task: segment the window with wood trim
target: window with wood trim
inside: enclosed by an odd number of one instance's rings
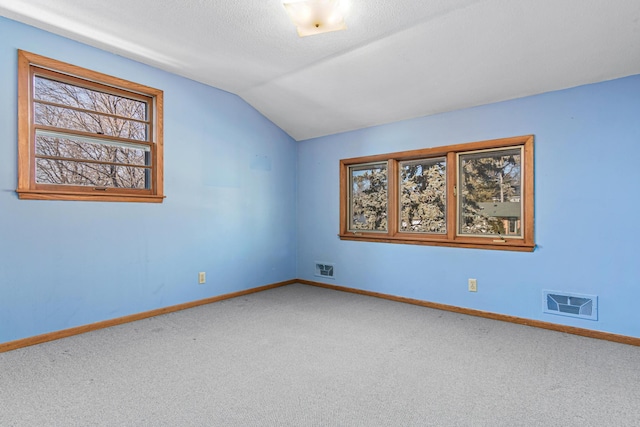
[[[533,135],[516,137],[340,160],[340,239],[353,240],[522,251],[534,251],[534,186]]]
[[[163,195],[162,91],[23,51],[18,51],[19,126],[18,131],[18,194],[20,199],[162,202]]]

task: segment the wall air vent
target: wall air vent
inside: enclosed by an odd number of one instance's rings
[[[543,290],[543,310],[545,313],[561,315],[593,320],[598,320],[598,311],[597,296],[553,291]]]
[[[332,264],[316,262],[315,265],[315,276],[333,279],[334,277],[334,265]]]

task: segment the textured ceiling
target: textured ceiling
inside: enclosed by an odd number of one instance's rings
[[[640,0],[349,0],[348,30],[300,38],[278,0],[0,0],[0,14],[237,94],[296,139],[301,140],[349,130],[576,86],[640,73]]]

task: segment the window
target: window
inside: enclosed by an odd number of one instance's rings
[[[525,251],[534,251],[533,150],[533,135],[509,138],[341,160],[341,190],[340,239],[353,240]]]
[[[22,51],[18,51],[19,76],[18,185],[17,191],[20,199],[163,202],[162,91]]]
[[[350,204],[350,229],[355,230],[361,230],[375,232],[387,232],[387,195],[388,191],[387,178],[387,167],[386,163],[379,163],[373,164],[358,165],[350,168],[351,203]]]
[[[440,234],[446,233],[446,160],[443,156],[438,158],[400,162],[400,189],[400,215],[399,232],[433,233]]]

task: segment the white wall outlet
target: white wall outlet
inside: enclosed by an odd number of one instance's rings
[[[477,292],[477,279],[471,278],[469,278],[468,281],[468,290],[471,292]]]
[[[206,273],[204,272],[199,272],[198,277],[198,282],[199,284],[203,284],[206,283]]]

